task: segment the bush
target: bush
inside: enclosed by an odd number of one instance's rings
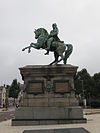
[[[87,105],[92,107],[93,108],[100,108],[100,99],[95,99],[90,101],[89,102],[88,100]]]

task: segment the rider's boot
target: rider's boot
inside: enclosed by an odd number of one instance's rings
[[[49,55],[50,47],[50,43],[48,43],[48,47],[46,48],[47,52],[46,51],[45,55]]]

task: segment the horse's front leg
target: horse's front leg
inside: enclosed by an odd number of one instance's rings
[[[30,47],[30,46],[26,47],[21,50],[24,51]]]
[[[30,46],[23,48],[22,51],[26,51],[24,50],[28,49],[28,53],[32,52],[31,51],[31,44]]]
[[[30,46],[36,49],[40,49],[40,47],[38,43],[31,43]]]
[[[31,48],[40,49],[39,45],[37,44],[39,43],[32,43],[27,47],[23,48],[22,51],[26,51],[24,50],[28,49],[28,53],[32,52],[31,51]]]

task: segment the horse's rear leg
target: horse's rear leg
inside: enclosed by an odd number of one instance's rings
[[[59,52],[59,57],[60,55],[61,59],[57,61],[59,62],[63,60],[63,64],[64,62],[64,58],[63,53]]]
[[[54,55],[55,59],[52,63],[48,64],[51,65],[55,63],[56,65],[58,63],[58,59],[59,55],[58,56],[57,52],[54,52]]]
[[[49,64],[49,65],[53,65],[56,61],[54,59],[54,61]]]
[[[58,50],[56,50],[58,54],[61,58],[61,59],[57,61],[59,62],[63,60],[63,64],[64,62],[64,58],[66,57],[62,54],[65,52],[66,46],[65,45],[61,45],[56,49]]]

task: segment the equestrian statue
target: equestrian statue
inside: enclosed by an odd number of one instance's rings
[[[31,51],[31,48],[40,49],[45,49],[46,51],[45,55],[49,55],[49,51],[54,52],[54,54],[55,60],[51,63],[50,64],[50,65],[54,64],[58,64],[59,62],[63,60],[64,65],[65,64],[67,63],[67,59],[68,59],[73,50],[73,48],[72,44],[66,44],[62,41],[59,39],[58,34],[59,31],[58,30],[57,24],[56,23],[52,24],[53,31],[52,29],[49,35],[47,31],[47,30],[43,28],[41,28],[35,29],[34,34],[35,32],[35,39],[37,39],[37,42],[36,43],[32,43],[27,47],[23,48],[22,51],[23,51],[27,49],[28,49],[28,53],[32,52]],[[60,56],[60,60],[59,58]]]

